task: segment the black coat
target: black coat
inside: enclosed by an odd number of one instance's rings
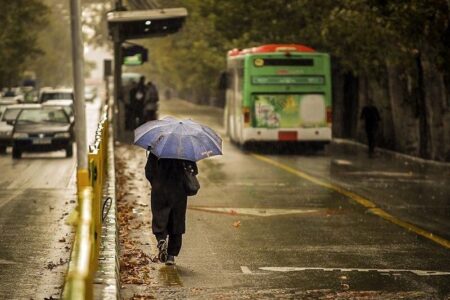
[[[373,105],[367,104],[369,105],[364,106],[362,110],[360,118],[365,121],[365,125],[366,131],[376,131],[378,127],[378,123],[379,123],[381,119],[380,116],[378,109]]]
[[[184,167],[183,164],[192,164],[196,174],[198,172],[196,164],[193,162],[175,159],[159,159],[151,153],[149,154],[145,168],[146,177],[152,185],[151,195],[152,223],[152,230],[154,234],[160,233],[171,234],[181,234],[185,233],[185,225],[187,202],[187,196],[183,186]]]

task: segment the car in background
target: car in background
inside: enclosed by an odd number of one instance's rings
[[[2,94],[2,95],[0,99],[0,104],[6,104],[4,105],[13,104],[18,104],[24,102],[24,96],[20,88],[12,88],[5,90]]]
[[[63,100],[74,100],[74,94],[72,89],[60,89],[46,88],[41,90],[39,98],[39,103],[43,103],[48,101]]]
[[[85,100],[88,101],[93,102],[97,97],[97,88],[94,86],[87,86],[85,87],[84,96]]]
[[[74,112],[74,106],[73,101],[69,100],[51,100],[53,101],[49,101],[42,103],[43,108],[44,107],[60,107],[64,109],[66,113],[69,117],[71,123],[73,123],[75,121]]]
[[[0,119],[0,153],[6,153],[7,146],[12,146],[12,134],[14,126],[15,121],[18,115],[22,109],[27,108],[31,108],[40,107],[40,104],[17,104],[15,105],[10,105],[0,106],[0,110],[1,114]]]
[[[70,118],[62,107],[51,107],[41,106],[39,107],[22,109],[17,117],[13,130],[12,141],[13,150],[12,151],[12,157],[16,159],[21,158],[23,152],[44,152],[62,150],[66,150],[66,157],[73,157],[73,145],[74,136],[73,123],[70,122]]]

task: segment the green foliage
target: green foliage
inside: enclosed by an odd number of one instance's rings
[[[37,45],[42,53],[35,60],[30,60],[27,69],[35,73],[41,86],[71,86],[73,81],[72,76],[71,28],[70,19],[70,1],[50,0],[39,0],[48,7],[47,25],[37,34]],[[104,7],[109,7],[108,5],[92,0],[82,0],[83,15],[82,16],[83,26],[91,29],[84,36],[85,43],[97,45],[103,45],[106,39],[104,36],[106,29],[106,24],[103,20],[104,16]],[[95,66],[91,63],[85,60],[85,73],[88,74],[90,70]]]
[[[0,86],[9,86],[18,84],[21,74],[25,69],[27,62],[33,59],[41,52],[37,44],[37,32],[45,26],[47,19],[48,8],[38,0],[17,0],[13,1],[5,0],[0,0],[0,62]]]
[[[144,68],[154,77],[178,90],[191,91],[191,95],[214,94],[219,74],[224,68],[226,51],[233,48],[244,48],[267,43],[301,43],[331,54],[343,72],[380,77],[384,76],[386,62],[408,67],[412,64],[417,53],[422,52],[433,58],[435,63],[443,69],[450,64],[449,54],[450,38],[448,0],[335,0],[318,1],[310,0],[250,0],[246,1],[234,0],[190,0],[188,1],[169,1],[163,5],[187,7],[190,15],[182,33],[168,38],[149,41],[152,63]]]
[[[82,0],[83,14],[82,23],[83,21],[83,26],[90,28],[89,33],[85,35],[85,41],[89,44],[95,47],[106,47],[110,46],[109,39],[109,34],[107,26],[106,15],[108,11],[112,10],[112,5],[113,1],[87,0]]]
[[[70,85],[72,81],[71,64],[71,46],[70,23],[70,18],[69,1],[49,0],[41,0],[48,8],[48,21],[45,27],[37,35],[37,45],[41,51],[41,55],[36,59],[29,62],[27,69],[35,73],[41,86],[47,86]]]

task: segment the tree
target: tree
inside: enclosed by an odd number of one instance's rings
[[[0,66],[0,86],[9,86],[18,84],[22,73],[25,69],[27,63],[41,53],[38,47],[37,34],[47,23],[48,8],[38,0],[18,0],[14,1],[0,0],[0,34],[0,60],[2,63]]]

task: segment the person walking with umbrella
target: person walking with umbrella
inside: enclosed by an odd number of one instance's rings
[[[208,127],[189,120],[180,121],[173,118],[166,118],[162,120],[148,122],[135,129],[135,144],[150,151],[145,168],[145,174],[152,187],[151,192],[152,230],[158,242],[159,260],[169,265],[175,265],[175,257],[179,254],[182,244],[182,236],[186,230],[185,223],[186,219],[187,197],[195,195],[200,187],[196,177],[198,173],[196,161],[212,156],[222,154],[222,140],[213,130]]]

